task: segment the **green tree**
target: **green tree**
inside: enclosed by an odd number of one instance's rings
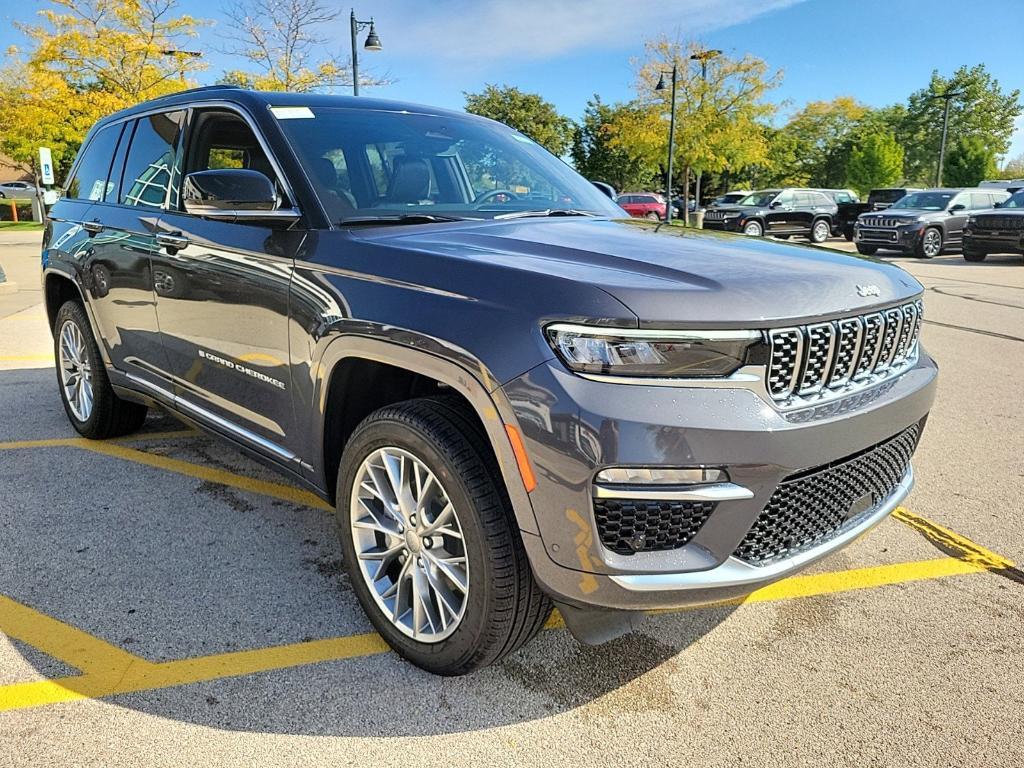
[[[872,188],[890,186],[902,180],[904,151],[891,131],[874,131],[861,136],[850,154],[847,166],[846,183],[864,195]]]
[[[949,131],[949,147],[960,138],[977,138],[996,155],[1003,155],[1008,151],[1015,120],[1022,112],[1019,89],[1004,91],[997,80],[988,73],[983,63],[972,67],[962,66],[946,79],[934,71],[928,86],[912,94],[908,99],[906,116],[896,137],[905,148],[906,175],[910,181],[921,184],[934,184],[942,130],[944,102],[935,95],[951,92],[961,94],[950,100]]]
[[[643,159],[632,157],[628,151],[612,143],[611,127],[619,115],[631,107],[624,105],[606,105],[596,93],[587,104],[583,119],[574,136],[570,153],[574,166],[578,172],[589,179],[608,183],[620,191],[643,188],[649,185],[657,173],[658,166],[645,163]]]
[[[997,173],[995,153],[979,136],[968,136],[956,139],[949,148],[943,170],[943,184],[953,187],[973,187],[985,178],[993,178]]]
[[[652,166],[664,164],[667,153],[671,91],[654,89],[662,74],[676,67],[678,73],[677,88],[673,192],[681,180],[686,195],[691,171],[718,174],[762,162],[768,153],[764,122],[774,114],[775,106],[763,98],[781,83],[781,72],[770,72],[765,61],[751,55],[736,58],[722,54],[708,60],[706,80],[691,57],[705,48],[700,42],[682,43],[663,37],[645,43],[645,57],[636,63],[636,98],[629,108],[616,115],[610,127],[612,145],[624,149],[632,157]]]
[[[65,173],[89,128],[100,118],[125,107],[194,85],[190,76],[203,68],[202,61],[185,51],[204,22],[187,15],[176,15],[176,0],[49,0],[50,7],[40,11],[41,24],[20,26],[30,43],[25,58],[14,48],[8,64],[0,72],[0,150],[30,170],[39,146],[50,146],[59,179]]]
[[[538,94],[526,93],[515,87],[487,84],[481,93],[464,93],[466,111],[502,122],[519,131],[558,156],[565,155],[570,148],[575,130],[574,123],[568,118],[559,114],[554,105],[546,101]]]
[[[772,138],[771,157],[774,174],[773,182],[782,185],[807,186],[837,188],[846,185],[847,163],[858,126],[871,113],[867,107],[850,97],[840,97],[830,101],[812,101],[793,116]]]
[[[999,172],[999,178],[1012,179],[1024,178],[1024,153],[1023,153],[1007,160]]]

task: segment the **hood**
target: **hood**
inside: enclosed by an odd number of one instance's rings
[[[780,320],[799,322],[891,304],[920,293],[921,285],[901,268],[876,260],[813,247],[711,232],[697,233],[650,224],[578,218],[544,219],[537,218],[365,230],[356,233],[359,238],[409,250],[483,262],[498,269],[526,270],[600,288],[613,296],[640,318],[641,325],[708,327],[769,326]],[[447,270],[449,278],[459,271]]]

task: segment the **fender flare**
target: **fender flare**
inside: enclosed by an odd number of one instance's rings
[[[55,266],[52,261],[42,271],[43,300],[49,317],[50,313],[46,288],[46,284],[50,276],[56,276],[71,283],[77,292],[90,324],[90,328],[99,350],[105,367],[109,370],[113,367],[106,347],[100,334],[91,303],[86,298],[86,293],[83,288],[80,274],[77,270],[73,271]],[[54,316],[60,307],[53,307]],[[51,336],[55,330],[51,327]]]
[[[520,529],[533,534],[539,533],[532,502],[518,468],[518,463],[506,430],[506,425],[519,429],[518,422],[508,400],[483,363],[478,361],[476,370],[472,369],[465,363],[475,359],[463,350],[457,350],[446,344],[442,345],[449,354],[456,353],[463,359],[457,362],[421,348],[428,344],[434,348],[441,343],[424,336],[426,344],[409,339],[415,346],[366,336],[340,335],[328,344],[320,357],[315,369],[312,407],[315,418],[311,428],[311,444],[319,448],[315,469],[320,478],[326,476],[322,448],[325,444],[325,419],[331,378],[338,364],[351,357],[397,366],[433,379],[446,385],[469,402],[484,428],[491,448],[494,453]],[[403,332],[404,338],[410,338],[410,332]]]

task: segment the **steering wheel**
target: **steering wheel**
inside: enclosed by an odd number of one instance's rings
[[[518,195],[510,190],[506,189],[492,189],[481,194],[474,199],[474,204],[481,204],[493,198],[500,202],[507,202],[520,199]]]

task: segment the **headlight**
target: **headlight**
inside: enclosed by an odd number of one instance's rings
[[[546,333],[550,343],[560,358],[570,369],[582,373],[640,377],[675,378],[702,378],[727,376],[749,362],[753,349],[762,344],[761,332],[740,330],[706,331],[688,331],[633,329],[616,329],[564,324],[547,326]]]

